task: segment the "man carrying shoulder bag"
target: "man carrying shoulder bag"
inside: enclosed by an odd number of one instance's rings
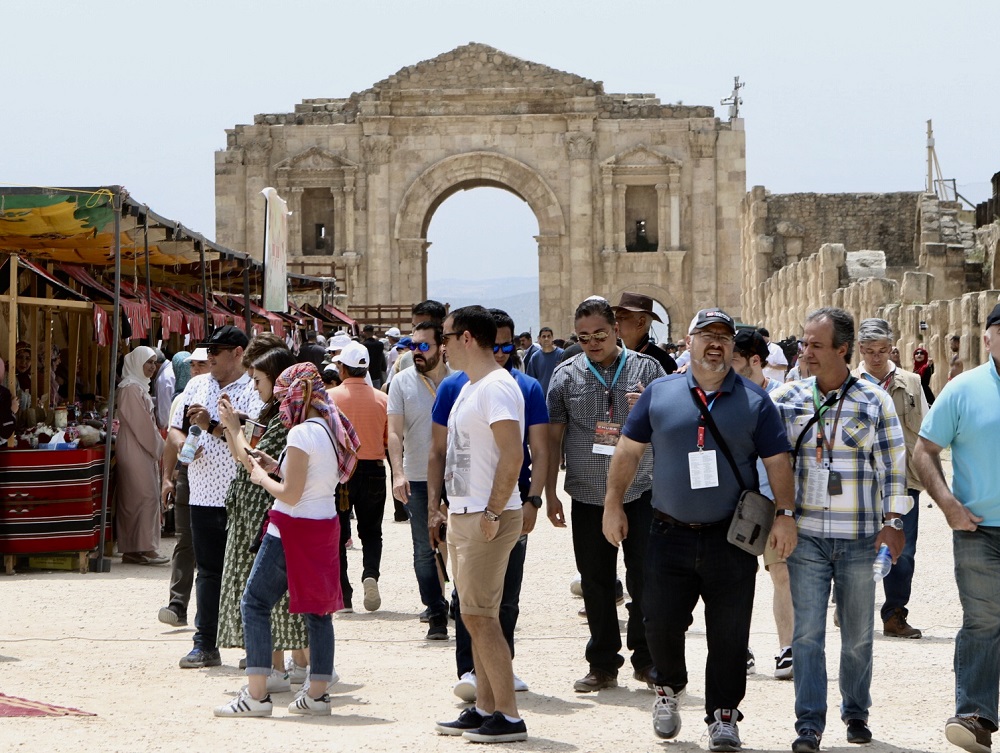
[[[785,557],[795,548],[794,493],[789,444],[779,414],[766,392],[731,369],[735,331],[732,317],[718,309],[700,310],[691,323],[687,343],[692,356],[688,373],[667,376],[648,384],[629,415],[610,467],[603,525],[604,535],[616,546],[629,534],[622,505],[623,495],[648,443],[654,447],[653,517],[646,560],[646,634],[655,667],[653,674],[656,696],[653,711],[654,732],[661,738],[674,738],[681,729],[677,698],[688,682],[684,648],[685,635],[698,599],[704,600],[708,651],[706,666],[705,715],[712,751],[740,750],[739,706],[746,692],[746,660],[758,559],[742,545],[762,546],[764,537]],[[762,458],[775,500],[777,515],[768,537],[750,525],[748,535],[739,530],[735,546],[727,538],[742,496],[745,509],[770,500],[743,493],[757,488],[756,460]],[[733,462],[728,461],[717,437],[722,437]]]

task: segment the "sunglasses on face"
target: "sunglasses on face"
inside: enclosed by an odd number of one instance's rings
[[[207,347],[207,351],[209,355],[215,356],[220,354],[221,352],[226,351],[233,350],[234,346],[211,345]]]
[[[602,330],[591,334],[578,335],[578,339],[580,343],[585,345],[589,343],[592,338],[599,343],[604,342],[610,335],[610,333]]]
[[[425,342],[419,343],[411,343],[407,346],[410,351],[418,351],[425,353],[429,351],[430,347],[430,343]]]
[[[512,342],[506,342],[508,343],[494,344],[493,349],[494,355],[502,351],[505,354],[509,354],[513,352],[515,348],[515,344]]]

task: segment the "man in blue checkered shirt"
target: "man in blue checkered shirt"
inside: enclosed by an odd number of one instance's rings
[[[780,413],[795,454],[798,545],[788,560],[795,623],[793,641],[796,729],[793,753],[816,753],[825,727],[827,706],[825,637],[831,580],[834,586],[841,633],[839,681],[842,698],[841,717],[847,728],[847,741],[859,744],[870,742],[869,717],[875,584],[871,567],[880,545],[887,544],[894,562],[905,545],[901,518],[914,504],[906,491],[905,447],[902,428],[890,396],[883,390],[851,375],[849,367],[855,336],[853,316],[840,308],[827,307],[811,312],[806,319],[800,359],[806,363],[812,377],[783,385],[771,395]]]

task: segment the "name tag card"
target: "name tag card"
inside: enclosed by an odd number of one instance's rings
[[[827,508],[829,505],[830,471],[824,467],[814,466],[807,469],[806,485],[804,501],[807,506],[815,508]]]
[[[689,471],[692,489],[714,488],[719,486],[718,471],[715,450],[700,450],[688,454],[689,464]]]
[[[603,421],[596,422],[595,433],[592,448],[593,454],[608,455],[613,455],[617,444],[621,434],[621,424]]]

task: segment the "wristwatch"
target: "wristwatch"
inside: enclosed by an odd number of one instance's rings
[[[220,425],[219,421],[212,419],[209,423],[208,430],[207,430],[209,434],[214,436],[214,432],[216,428]]]
[[[525,497],[525,502],[533,505],[536,509],[540,509],[542,507],[543,503],[542,497],[537,495],[533,495]]]
[[[777,519],[778,517],[785,516],[794,519],[795,515],[794,509],[786,508],[777,508],[775,512],[775,518]]]
[[[499,514],[495,513],[488,509],[485,509],[483,514],[487,521],[491,522],[495,522],[499,521],[501,516]]]
[[[890,527],[898,531],[903,531],[904,527],[902,518],[890,518],[883,521],[883,528]]]

